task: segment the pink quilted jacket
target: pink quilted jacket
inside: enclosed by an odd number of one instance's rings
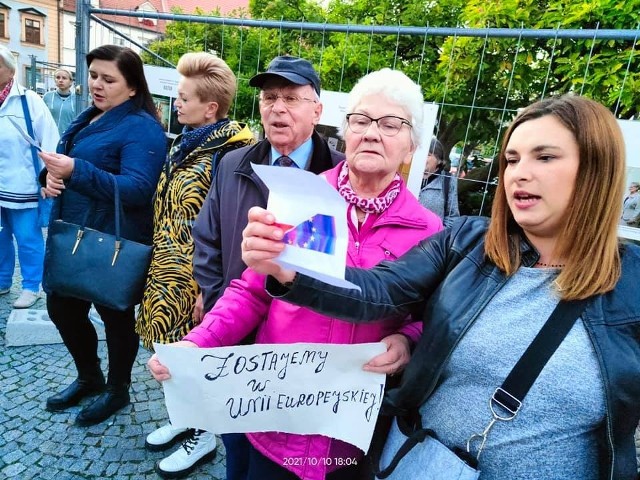
[[[324,316],[307,309],[271,298],[264,290],[264,277],[247,268],[240,279],[234,280],[210,312],[206,314],[201,324],[193,329],[185,338],[201,347],[227,346],[237,344],[257,327],[256,343],[294,343],[301,342],[347,344],[375,342],[393,333],[403,332],[415,341],[421,333],[421,322],[383,322],[355,324]],[[371,226],[362,228],[360,233],[351,225],[347,259],[347,265],[369,268],[384,260],[394,260],[423,239],[441,230],[442,223],[438,216],[423,208],[403,184],[400,193],[387,210],[380,215]],[[272,432],[246,434],[252,445],[265,456],[303,479],[323,480],[327,473],[337,468],[335,458],[362,459],[363,452],[347,443],[319,435],[303,435]],[[332,466],[325,466],[323,461],[310,461],[316,465],[284,465],[284,457],[306,459],[333,458]],[[341,164],[324,174],[335,187]]]

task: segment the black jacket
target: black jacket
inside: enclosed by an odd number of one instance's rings
[[[254,206],[267,207],[268,189],[253,170],[251,163],[269,165],[271,146],[266,139],[254,145],[241,148],[230,152],[223,157],[202,208],[193,227],[192,233],[195,245],[194,264],[194,276],[202,291],[205,311],[210,310],[232,280],[240,277],[246,267],[241,258],[242,232],[248,222],[247,211]],[[314,132],[312,136],[313,146],[312,155],[307,169],[312,172],[318,174],[330,169],[344,159],[344,155],[330,148],[324,139]]]
[[[348,269],[346,278],[362,287],[362,293],[329,286],[299,274],[291,289],[287,290],[270,277],[266,283],[270,293],[288,301],[313,308],[324,314],[358,322],[404,315],[410,312],[422,315],[424,325],[423,334],[406,369],[399,387],[389,391],[384,400],[382,411],[387,414],[408,416],[427,399],[437,386],[442,371],[456,345],[491,299],[506,282],[507,278],[484,254],[484,238],[488,223],[484,218],[463,217],[450,228],[427,239],[394,262],[384,262],[372,270]],[[597,356],[605,388],[606,424],[602,426],[601,455],[601,479],[631,480],[637,478],[637,472],[634,432],[640,417],[640,298],[638,284],[640,276],[640,247],[627,245],[622,247],[622,275],[614,290],[594,298],[585,309],[582,319]],[[523,266],[533,266],[538,259],[538,253],[523,241],[521,247]]]

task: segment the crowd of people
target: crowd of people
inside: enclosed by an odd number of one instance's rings
[[[633,435],[640,416],[640,303],[633,293],[640,268],[640,249],[617,238],[618,225],[639,226],[638,182],[632,182],[626,195],[624,141],[614,116],[601,104],[573,94],[541,100],[520,111],[505,133],[500,153],[498,185],[490,218],[459,216],[456,176],[446,171],[447,152],[439,140],[422,131],[422,88],[401,71],[384,68],[363,75],[350,92],[341,130],[346,152],[337,152],[315,131],[323,111],[320,77],[311,63],[300,57],[278,56],[248,82],[257,89],[264,139],[257,142],[248,126],[228,117],[238,81],[226,62],[212,53],[186,53],[178,62],[179,83],[174,107],[182,132],[169,144],[147,85],[140,57],[132,49],[106,44],[87,53],[91,106],[77,113],[72,71],[62,68],[55,71],[56,90],[41,97],[15,82],[15,59],[9,50],[0,45],[0,138],[10,147],[0,152],[0,294],[9,293],[15,264],[14,239],[24,284],[14,308],[28,308],[38,300],[47,260],[38,212],[39,199],[53,198],[52,218],[113,234],[118,221],[122,237],[155,247],[139,306],[118,310],[44,286],[48,312],[75,364],[77,379],[46,399],[46,410],[57,412],[84,403],[74,422],[81,427],[102,423],[130,403],[131,370],[140,345],[153,352],[155,343],[194,348],[257,344],[323,343],[344,345],[382,341],[386,349],[361,367],[391,377],[380,413],[393,421],[381,422],[373,440],[382,446],[368,454],[344,441],[323,435],[280,432],[223,433],[227,480],[297,479],[446,478],[434,444],[447,454],[446,464],[464,470],[464,478],[638,479]],[[253,165],[303,169],[323,177],[345,201],[348,234],[346,278],[360,287],[359,291],[331,286],[274,262],[284,249],[282,226],[267,208],[268,191]],[[162,478],[183,478],[217,455],[217,435],[201,429],[175,426],[169,422],[146,435],[144,447],[155,452],[176,449],[155,465]],[[500,386],[526,351],[538,352],[541,334],[566,306],[579,305],[524,397],[500,396]],[[411,160],[426,164],[419,194],[411,194],[399,172]],[[97,333],[88,315],[93,304],[104,323],[108,357],[106,378],[98,353]],[[148,362],[150,374],[162,383],[172,375],[154,352]],[[344,461],[305,463],[284,460],[328,455]],[[427,159],[414,158],[421,143],[429,144]],[[29,144],[14,121],[19,120],[38,148]],[[121,212],[113,203],[117,194],[122,202]]]

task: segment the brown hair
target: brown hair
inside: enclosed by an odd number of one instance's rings
[[[214,102],[218,103],[217,120],[226,117],[236,93],[236,77],[227,64],[220,58],[212,54],[203,52],[184,54],[179,60],[177,66],[177,70],[182,76],[194,80],[196,85],[196,94],[202,102]]]
[[[94,60],[113,61],[124,78],[128,87],[135,89],[135,94],[131,99],[138,108],[146,111],[155,119],[159,121],[155,107],[144,73],[143,64],[139,55],[130,48],[113,45],[103,45],[90,51],[86,57],[86,63],[89,68]]]
[[[504,185],[504,174],[506,166],[505,151],[511,135],[516,128],[527,121],[551,115],[561,122],[575,137],[579,149],[580,161],[574,189],[566,216],[565,230],[555,247],[554,256],[566,259],[566,264],[555,283],[562,298],[567,300],[583,298],[613,290],[621,271],[617,234],[617,225],[620,216],[624,187],[625,153],[622,132],[613,114],[602,105],[584,97],[572,95],[563,95],[542,100],[531,105],[519,113],[506,132],[499,156],[499,185],[493,202],[491,222],[486,237],[485,251],[490,260],[508,275],[513,274],[520,266],[519,242],[522,234],[508,206]]]

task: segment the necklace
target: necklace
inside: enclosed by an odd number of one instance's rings
[[[549,264],[541,262],[539,262],[539,261],[534,264],[537,266],[547,267],[554,268],[562,268],[566,266],[566,264]]]

